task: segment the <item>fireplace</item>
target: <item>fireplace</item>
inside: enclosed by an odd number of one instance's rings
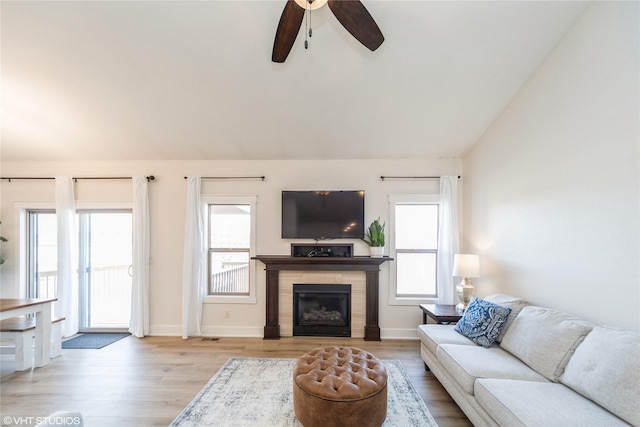
[[[316,336],[351,337],[351,284],[293,284],[293,336]]]
[[[278,255],[258,255],[251,258],[261,261],[265,266],[265,316],[264,339],[280,339],[283,331],[285,336],[293,336],[292,325],[292,299],[293,283],[352,283],[352,310],[351,315],[352,337],[363,337],[365,341],[380,341],[379,312],[379,274],[381,265],[394,259],[389,257],[374,258],[366,256],[338,257],[317,257]],[[307,277],[324,276],[327,273],[333,277],[348,277],[361,276],[365,280],[354,279],[340,280],[333,282],[322,279],[306,280]],[[280,323],[283,319],[288,319],[281,332]],[[287,281],[285,285],[281,287],[281,277]]]

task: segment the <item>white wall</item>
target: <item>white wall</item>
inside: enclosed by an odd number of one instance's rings
[[[596,2],[591,5],[465,159],[464,164],[465,179],[464,250],[482,255],[482,278],[475,281],[480,295],[500,291],[523,296],[536,304],[563,309],[592,321],[636,330],[640,330],[639,167],[639,21],[639,2]]]
[[[462,160],[352,161],[331,161],[149,161],[127,162],[2,162],[2,176],[113,176],[154,175],[157,179],[149,184],[151,228],[151,265],[150,269],[151,305],[150,332],[155,335],[180,335],[182,266],[186,191],[184,176],[266,176],[266,181],[203,181],[203,194],[254,194],[258,196],[257,254],[289,254],[291,241],[280,238],[280,192],[285,189],[348,189],[365,190],[365,219],[367,223],[378,216],[389,219],[388,195],[392,193],[438,193],[439,181],[380,181],[380,175],[460,175],[462,170]],[[54,181],[2,181],[0,185],[2,232],[11,241],[3,245],[2,252],[7,261],[1,268],[1,290],[3,296],[19,296],[17,258],[18,246],[16,214],[20,207],[54,200]],[[203,330],[218,336],[262,336],[265,319],[265,278],[262,263],[257,263],[257,304],[206,304],[203,316]],[[389,268],[385,262],[380,277],[380,322],[382,337],[415,337],[415,327],[422,321],[422,312],[415,306],[388,306]],[[116,201],[132,201],[131,181],[80,181],[76,184],[76,197],[80,202],[105,200]],[[346,241],[354,243],[355,255],[368,255],[366,244],[359,241]],[[224,310],[232,312],[229,319],[224,318]]]

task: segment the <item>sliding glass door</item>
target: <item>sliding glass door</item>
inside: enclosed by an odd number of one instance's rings
[[[119,331],[128,329],[131,308],[132,266],[132,214],[130,210],[88,211],[78,211],[79,252],[78,269],[80,331]],[[27,294],[31,297],[53,297],[57,295],[57,257],[56,216],[54,211],[28,211],[28,281]]]
[[[79,212],[79,233],[80,237],[79,254],[80,331],[113,330],[127,329],[130,320],[132,276],[132,213],[127,211],[91,212]]]

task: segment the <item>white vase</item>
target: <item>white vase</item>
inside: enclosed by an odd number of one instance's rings
[[[378,258],[383,257],[384,251],[384,247],[377,247],[371,246],[370,248],[369,246],[370,256],[373,257]]]

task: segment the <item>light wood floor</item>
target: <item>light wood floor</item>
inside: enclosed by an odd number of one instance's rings
[[[128,337],[100,350],[66,350],[48,366],[29,371],[13,372],[13,361],[11,356],[2,356],[0,390],[0,410],[2,417],[40,417],[62,409],[81,411],[88,427],[113,426],[167,426],[182,410],[230,357],[267,357],[296,358],[313,348],[331,345],[359,347],[374,354],[379,358],[401,360],[407,372],[440,427],[472,425],[431,373],[425,371],[421,360],[418,341],[398,341],[366,342],[361,339],[309,338],[285,338],[278,340],[264,340],[257,338],[222,338],[217,341],[208,341],[198,338],[183,340],[178,337],[149,337],[142,339]]]

